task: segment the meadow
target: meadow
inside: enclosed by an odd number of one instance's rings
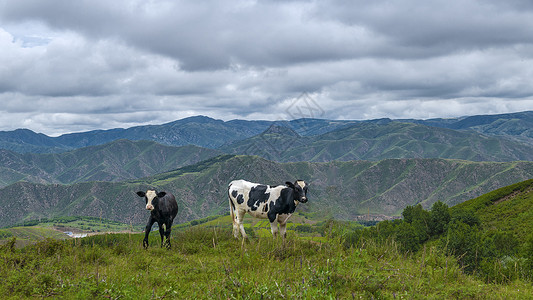
[[[201,225],[174,230],[172,237],[172,248],[168,250],[159,247],[159,237],[155,232],[150,235],[150,248],[142,249],[142,235],[130,233],[96,235],[81,239],[59,240],[49,238],[22,248],[15,247],[16,238],[12,238],[0,248],[0,294],[7,298],[18,299],[22,298],[107,299],[527,299],[533,296],[533,287],[529,281],[515,280],[501,284],[490,283],[466,274],[456,258],[447,255],[436,246],[427,245],[415,253],[405,253],[393,239],[378,240],[361,238],[357,243],[345,243],[343,224],[325,225],[324,237],[302,236],[291,229],[286,240],[255,234],[248,242],[234,239],[228,226],[210,226],[210,220]]]

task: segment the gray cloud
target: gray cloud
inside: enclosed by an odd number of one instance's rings
[[[530,83],[533,74],[533,8],[530,1],[438,1],[424,2],[408,0],[391,1],[162,1],[119,0],[113,1],[22,0],[18,1],[0,0],[0,111],[7,117],[0,120],[0,131],[23,127],[53,135],[76,131],[161,123],[192,115],[202,114],[217,118],[280,119],[293,117],[287,110],[306,91],[323,110],[320,117],[356,119],[384,117],[399,118],[451,117],[469,114],[498,113],[533,109],[533,87]]]

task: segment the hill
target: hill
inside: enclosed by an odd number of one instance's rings
[[[427,250],[434,248],[439,252],[455,257],[464,272],[475,275],[487,282],[496,282],[500,283],[518,280],[533,281],[533,214],[531,208],[533,201],[533,178],[492,191],[449,208],[443,202],[435,202],[428,211],[420,205],[406,206],[402,213],[402,219],[380,222],[376,226],[348,232],[344,235],[346,247],[360,248],[366,243],[389,241],[394,241],[405,254],[414,253],[425,255]]]
[[[525,241],[531,233],[533,229],[533,193],[533,179],[524,181],[495,190],[474,199],[464,202],[453,207],[451,211],[472,211],[479,217],[485,230],[503,232],[511,234],[521,241]]]
[[[288,180],[305,179],[310,185],[309,202],[298,207],[299,212],[324,212],[341,219],[352,219],[358,215],[375,214],[398,215],[405,206],[421,203],[426,207],[439,200],[453,205],[478,196],[498,188],[533,177],[533,162],[474,162],[438,159],[391,159],[374,162],[362,161],[315,163],[306,162],[278,163],[253,156],[222,155],[165,173],[136,180],[120,182],[89,182],[66,185],[47,185],[24,182],[19,182],[0,189],[0,204],[4,209],[0,211],[0,226],[8,226],[25,220],[63,216],[92,216],[134,225],[143,224],[148,216],[141,199],[135,195],[136,191],[151,188],[170,191],[176,195],[180,209],[176,222],[182,222],[228,212],[227,185],[233,179],[245,178],[251,181],[274,185],[281,184]]]
[[[267,159],[284,162],[295,161],[316,161],[321,162],[335,160],[347,161],[352,160],[379,160],[391,158],[438,158],[457,159],[477,161],[513,161],[522,160],[533,161],[533,146],[505,139],[484,136],[472,131],[460,131],[417,124],[397,122],[383,120],[379,122],[363,122],[315,136],[301,136],[290,130],[273,130],[273,127],[256,136],[221,147],[220,150],[235,154],[258,155]]]
[[[151,141],[140,141],[118,140],[108,144],[88,147],[57,154],[34,154],[30,153],[22,154],[0,149],[0,188],[19,181],[26,181],[47,184],[53,183],[66,184],[89,181],[121,181],[149,176],[171,170],[201,161],[222,153],[216,150],[198,147],[192,145],[180,147],[165,146]]]

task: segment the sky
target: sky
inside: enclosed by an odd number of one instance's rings
[[[444,118],[483,114],[494,114],[533,110],[533,0],[442,0],[426,1],[404,0],[258,1],[224,0],[183,1],[143,0],[0,0],[0,132],[24,128],[51,136],[98,129],[125,128],[139,125],[160,124],[196,115],[203,115],[218,119],[287,120],[303,117],[359,120],[381,118]]]

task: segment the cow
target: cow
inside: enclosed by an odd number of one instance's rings
[[[286,236],[286,222],[295,210],[298,203],[306,203],[308,200],[307,196],[308,186],[303,180],[296,180],[294,184],[286,181],[285,185],[272,186],[250,182],[243,180],[236,180],[229,183],[228,189],[230,212],[233,223],[233,236],[238,239],[239,229],[243,239],[247,238],[243,224],[243,217],[247,212],[254,217],[269,220],[271,227],[271,232],[275,238],[278,234],[278,222],[279,224],[279,230],[284,239]]]
[[[161,238],[161,247],[163,247],[164,236],[166,239],[165,244],[168,250],[171,248],[170,237],[173,221],[178,212],[178,206],[174,196],[170,193],[162,192],[158,192],[154,190],[147,190],[146,192],[138,191],[137,195],[144,198],[146,203],[146,209],[150,211],[150,216],[145,229],[145,236],[143,242],[143,247],[146,248],[149,246],[148,237],[153,224],[156,222],[158,223],[159,231]]]

